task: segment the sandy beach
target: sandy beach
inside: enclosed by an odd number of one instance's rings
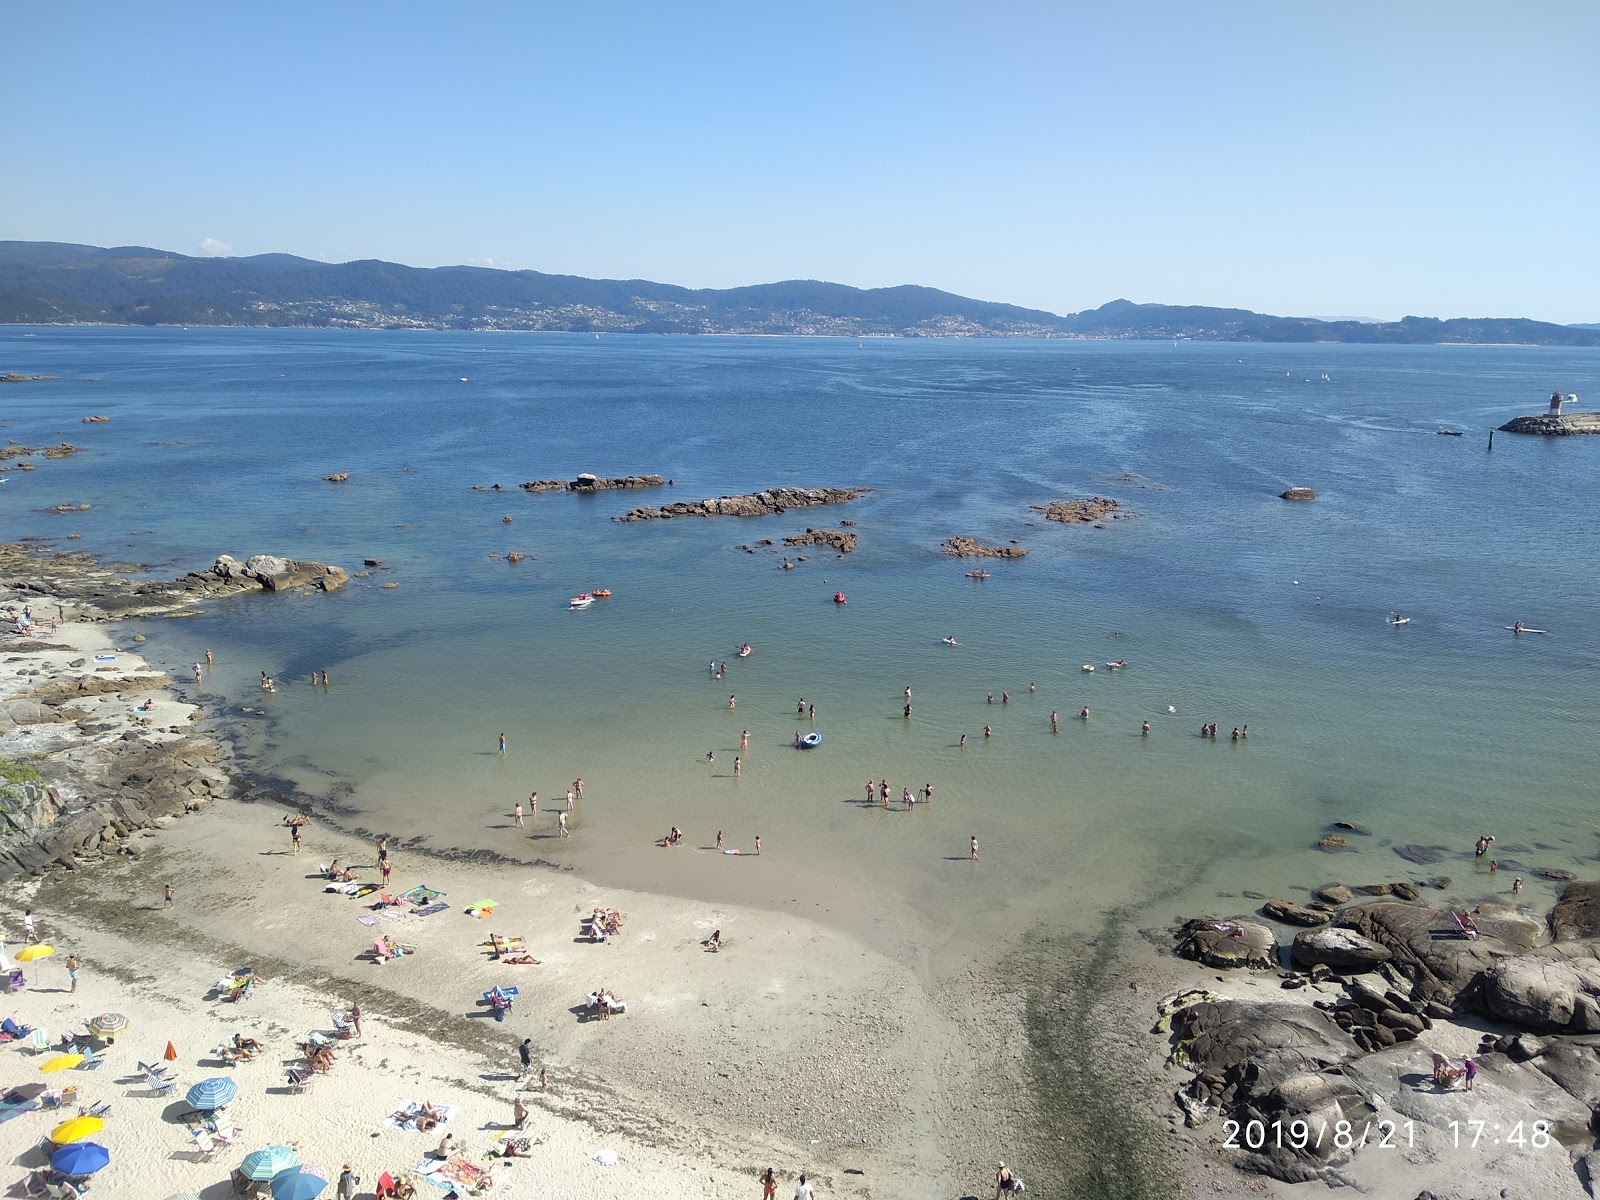
[[[758,1173],[772,1165],[786,1193],[804,1170],[824,1196],[981,1193],[1006,1125],[1029,1121],[1029,1050],[1023,996],[994,1007],[970,998],[1006,989],[976,962],[961,980],[942,980],[879,954],[835,926],[783,911],[592,886],[572,871],[450,861],[393,848],[391,894],[426,884],[449,906],[426,917],[328,891],[318,869],[336,858],[376,883],[376,845],[312,823],[295,855],[282,808],[222,797],[132,836],[123,853],[8,888],[4,934],[12,955],[23,947],[21,916],[29,908],[54,956],[24,965],[28,985],[5,998],[5,1014],[57,1041],[107,1010],[130,1018],[98,1069],[45,1076],[26,1040],[8,1048],[6,1084],[69,1080],[81,1105],[112,1105],[99,1140],[112,1154],[93,1191],[111,1200],[185,1192],[224,1196],[230,1172],[249,1150],[280,1143],[334,1174],[349,1161],[369,1195],[381,1173],[416,1172],[439,1139],[386,1123],[409,1101],[447,1105],[469,1161],[493,1170],[495,1193],[737,1196],[759,1194]],[[35,630],[41,645],[24,656],[37,675],[7,675],[0,690],[13,713],[18,695],[58,678],[118,680],[126,684],[65,707],[73,724],[7,723],[0,755],[84,755],[74,737],[170,739],[189,734],[199,716],[102,623]],[[220,1074],[238,1084],[229,1143],[206,1155],[185,1120],[187,1087]],[[334,1037],[333,1015],[360,1003],[362,1034],[335,1042],[334,1065],[301,1093],[287,1080],[310,1033]],[[24,1112],[0,1125],[0,1145],[22,1176],[45,1161],[35,1142],[74,1107]],[[485,1158],[511,1123],[514,1096],[528,1106],[529,1161]],[[582,930],[597,905],[625,913],[620,934],[596,944]],[[500,965],[486,944],[492,934],[521,938],[537,964]],[[157,1061],[171,1042],[176,1092],[157,1095],[138,1064]],[[627,1012],[600,1021],[584,1010],[585,994],[604,987],[627,1003]],[[248,1000],[224,1001],[215,985],[246,966],[259,981]],[[262,1043],[253,1060],[225,1066],[219,1049],[236,1034]],[[495,1021],[482,993],[511,984],[519,991],[507,1020]],[[774,870],[771,885],[809,903],[803,872]],[[372,943],[386,933],[416,952],[380,965]],[[518,1086],[518,1044],[531,1038],[535,1073]],[[67,954],[81,961],[78,990],[68,991]],[[465,913],[478,900],[496,900],[491,916]],[[704,944],[720,929],[719,953]]]

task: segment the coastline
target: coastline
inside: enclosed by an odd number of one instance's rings
[[[395,892],[422,882],[447,893],[451,909],[399,925],[418,956],[380,967],[371,961],[367,904],[323,891],[316,864],[335,856],[377,873],[371,841],[316,821],[299,856],[290,853],[282,806],[239,798],[226,783],[180,820],[164,815],[95,861],[12,884],[12,909],[31,908],[59,956],[27,966],[30,985],[10,999],[12,1016],[56,1035],[109,1008],[134,1020],[106,1072],[80,1085],[86,1099],[113,1100],[126,1116],[102,1135],[118,1162],[138,1165],[139,1183],[112,1169],[95,1186],[109,1200],[208,1184],[221,1176],[220,1161],[194,1162],[173,1106],[150,1097],[134,1067],[174,1041],[183,1083],[226,1070],[207,1049],[237,1031],[267,1043],[266,1059],[235,1068],[242,1092],[231,1111],[251,1144],[284,1140],[324,1166],[350,1159],[365,1179],[412,1165],[426,1141],[380,1127],[388,1106],[413,1098],[460,1106],[453,1130],[480,1156],[509,1110],[516,1041],[531,1036],[550,1091],[521,1094],[550,1150],[534,1163],[540,1182],[607,1195],[745,1195],[767,1164],[788,1180],[804,1169],[828,1196],[983,1191],[989,1159],[1041,1160],[1036,1085],[1052,1049],[1029,1042],[1028,1014],[1044,1002],[1037,980],[1023,1002],[1007,963],[971,961],[956,978],[939,978],[922,950],[906,961],[885,956],[835,923],[795,914],[796,904],[754,907],[726,898],[596,887],[578,870],[395,848]],[[22,693],[78,670],[69,661],[115,653],[100,673],[128,685],[91,698],[93,738],[212,741],[219,726],[173,691],[103,614],[53,630],[49,641],[66,649],[26,649],[0,695],[8,712]],[[365,1035],[306,1096],[281,1095],[297,1041],[355,999],[365,1011]],[[49,773],[89,771],[82,747],[85,717],[75,727],[9,726],[0,751],[14,758],[36,744],[63,758]],[[247,962],[267,981],[246,1006],[203,1000],[214,981]],[[580,916],[599,903],[628,913],[622,935],[599,946],[578,935]],[[521,935],[541,965],[496,967],[481,945],[490,932]],[[604,985],[629,1001],[629,1013],[602,1024],[581,1016],[583,994]],[[510,1021],[495,1024],[475,999],[487,988],[510,982],[522,989]],[[38,1119],[0,1126],[0,1147],[36,1140]],[[70,950],[84,965],[79,995],[66,999],[62,963]],[[769,885],[802,892],[805,872],[774,865]],[[480,896],[502,900],[492,919],[472,920],[460,910]],[[599,1167],[588,1155],[603,1143],[620,1151],[622,1167]],[[724,950],[710,955],[701,944],[713,928],[723,931]],[[161,910],[165,882],[178,889],[172,913]],[[56,601],[29,591],[42,612]]]

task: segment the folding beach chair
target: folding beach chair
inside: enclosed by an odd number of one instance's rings
[[[310,1085],[316,1075],[310,1067],[290,1069],[287,1074],[287,1083],[295,1093],[303,1092]]]
[[[172,1093],[176,1085],[176,1078],[169,1076],[163,1076],[147,1073],[145,1079],[146,1084],[156,1096],[163,1096]]]
[[[193,1130],[194,1147],[202,1160],[209,1160],[220,1148],[221,1143],[208,1132],[203,1129]]]
[[[32,1054],[38,1054],[48,1049],[50,1042],[48,1035],[44,1029],[35,1027],[28,1036]]]

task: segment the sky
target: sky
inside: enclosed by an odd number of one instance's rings
[[[373,257],[422,266],[464,263],[715,288],[803,277],[873,287],[911,283],[1067,314],[1112,300],[1234,306],[1287,315],[1523,316],[1562,322],[1600,321],[1600,5],[1590,0],[1328,0],[1324,3],[954,0],[761,3],[338,2],[82,3],[4,5],[5,72],[0,73],[0,238],[150,246],[194,255],[287,252],[330,261]]]

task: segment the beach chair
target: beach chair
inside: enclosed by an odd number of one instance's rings
[[[303,1068],[291,1068],[287,1074],[287,1082],[293,1092],[298,1093],[305,1091],[314,1079],[315,1074],[310,1067]]]
[[[344,1014],[335,1012],[330,1014],[330,1020],[340,1039],[347,1040],[355,1037],[355,1030],[354,1023]]]
[[[79,1105],[79,1112],[81,1116],[87,1116],[103,1118],[110,1114],[111,1106],[110,1102],[102,1102],[98,1104],[87,1106]]]
[[[29,1042],[32,1054],[38,1054],[48,1049],[50,1044],[48,1035],[43,1028],[34,1028],[29,1035]]]
[[[198,1129],[193,1131],[194,1148],[202,1161],[210,1159],[220,1149],[221,1143],[204,1129]]]
[[[145,1077],[146,1086],[150,1088],[155,1096],[164,1096],[172,1093],[176,1085],[176,1079],[171,1076],[157,1075],[148,1072]]]
[[[92,1048],[86,1048],[84,1060],[74,1069],[84,1071],[98,1070],[105,1064],[103,1055],[95,1053]]]

